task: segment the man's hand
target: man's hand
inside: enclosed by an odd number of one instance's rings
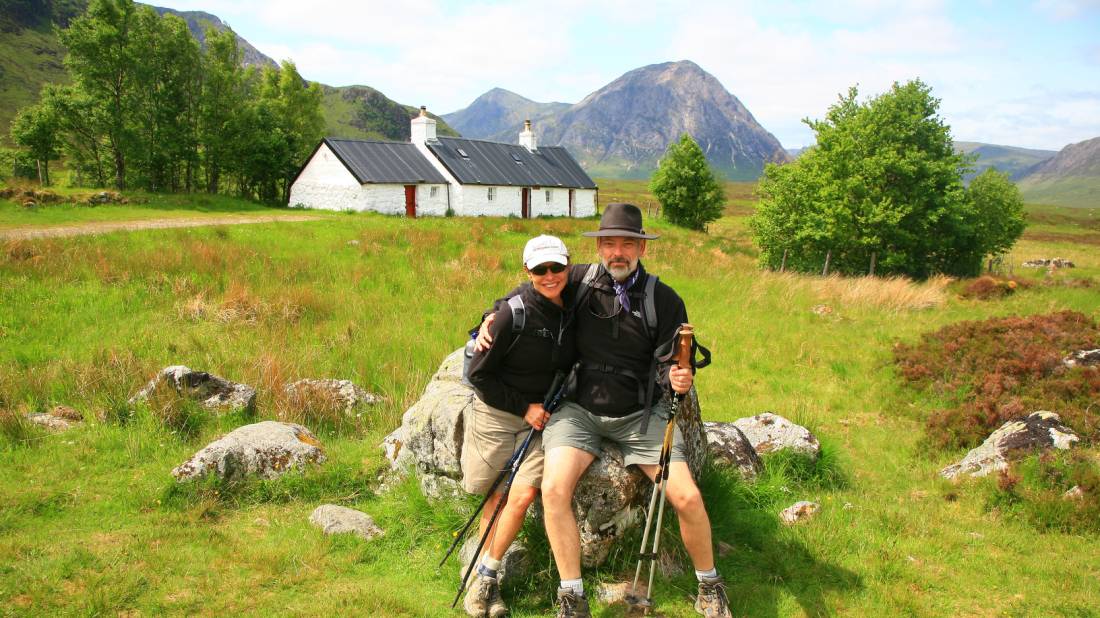
[[[528,406],[524,419],[528,424],[536,430],[542,430],[551,416],[543,407],[541,403],[533,403]]]
[[[493,338],[489,332],[489,329],[495,318],[495,314],[491,313],[484,320],[479,328],[478,334],[475,340],[475,347],[476,351],[481,352],[488,350],[491,345]]]
[[[670,368],[669,375],[670,385],[675,392],[682,395],[687,393],[690,389],[693,383],[693,375],[691,369],[687,368],[683,368],[674,365]]]

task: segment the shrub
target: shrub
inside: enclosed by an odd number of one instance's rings
[[[1086,367],[1066,368],[1061,361],[1071,351],[1100,347],[1100,329],[1094,321],[1081,313],[1064,311],[1051,314],[1026,317],[1010,317],[954,324],[923,336],[919,344],[895,346],[895,362],[902,380],[911,387],[945,397],[954,407],[934,411],[927,420],[928,438],[935,448],[973,447],[1007,420],[1041,409],[1052,410],[1087,440],[1100,436],[1100,413],[1095,403],[1100,396],[1100,371]]]
[[[964,285],[960,296],[967,298],[975,298],[981,300],[986,300],[1006,297],[1020,290],[1031,287],[1030,283],[1022,280],[1008,279],[986,275],[967,281]]]
[[[986,510],[1019,520],[1042,530],[1074,533],[1087,532],[1100,532],[1100,468],[1095,461],[1082,451],[1050,451],[1023,459],[1000,473],[994,482],[989,485],[985,506]]]

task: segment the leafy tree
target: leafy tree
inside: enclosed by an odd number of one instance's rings
[[[877,273],[900,274],[922,278],[938,272],[965,276],[976,272],[989,248],[981,241],[983,219],[990,209],[977,210],[961,181],[971,161],[954,150],[949,128],[938,115],[939,102],[923,82],[916,80],[903,84],[895,83],[889,91],[861,104],[855,87],[830,108],[822,121],[804,120],[816,133],[816,145],[806,150],[796,162],[785,166],[767,165],[760,186],[762,201],[750,224],[765,266],[777,268],[788,253],[787,267],[806,272],[820,272],[828,255],[831,270],[854,274],[866,273],[873,262]]]
[[[679,141],[670,144],[650,182],[649,188],[661,204],[666,218],[674,224],[697,230],[705,230],[707,224],[721,217],[725,201],[724,191],[711,170],[700,147],[689,134],[684,134]]]
[[[244,127],[236,120],[245,106],[245,85],[244,72],[241,67],[242,56],[234,32],[227,30],[220,32],[211,27],[207,29],[205,37],[206,49],[202,64],[202,82],[197,121],[198,138],[202,146],[200,157],[205,176],[205,189],[210,193],[218,192],[224,170],[235,170],[235,163],[231,158],[234,146],[241,138],[236,129]]]
[[[86,13],[72,22],[70,28],[61,32],[61,39],[70,52],[65,61],[77,86],[102,108],[103,113],[98,115],[114,167],[114,183],[117,189],[125,189],[127,156],[135,140],[133,118],[136,94],[134,74],[142,60],[131,40],[131,35],[137,21],[137,10],[133,0],[91,0]]]
[[[58,159],[60,155],[60,141],[57,112],[53,107],[43,103],[22,108],[16,115],[11,124],[11,135],[16,144],[27,148],[28,154],[37,163],[36,167],[40,183],[44,186],[50,185],[49,170],[49,161]]]
[[[87,179],[92,181],[95,186],[104,186],[106,182],[108,156],[100,130],[105,124],[101,117],[103,110],[92,98],[76,86],[47,85],[42,92],[42,104],[50,106],[57,111],[58,129],[68,161],[68,166],[73,172],[76,180]]]
[[[993,168],[987,168],[984,172],[974,178],[968,188],[968,192],[977,216],[976,238],[982,243],[982,254],[987,255],[999,255],[1007,252],[1021,235],[1026,227],[1022,198],[1018,188],[1009,179],[1008,175]]]

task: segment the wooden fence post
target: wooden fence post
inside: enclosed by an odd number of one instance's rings
[[[831,256],[831,250],[828,250],[826,256],[822,276],[828,276],[828,273]]]
[[[788,255],[788,253],[789,249],[785,248],[784,253],[782,259],[780,270],[781,273],[785,271],[785,267]]]

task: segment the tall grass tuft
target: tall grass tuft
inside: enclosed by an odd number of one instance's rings
[[[815,279],[812,286],[823,301],[835,301],[846,305],[879,309],[898,312],[905,311],[930,309],[943,305],[947,298],[946,289],[952,279],[939,275],[922,282],[916,282],[904,277],[864,277],[846,278],[833,275],[822,279]]]

